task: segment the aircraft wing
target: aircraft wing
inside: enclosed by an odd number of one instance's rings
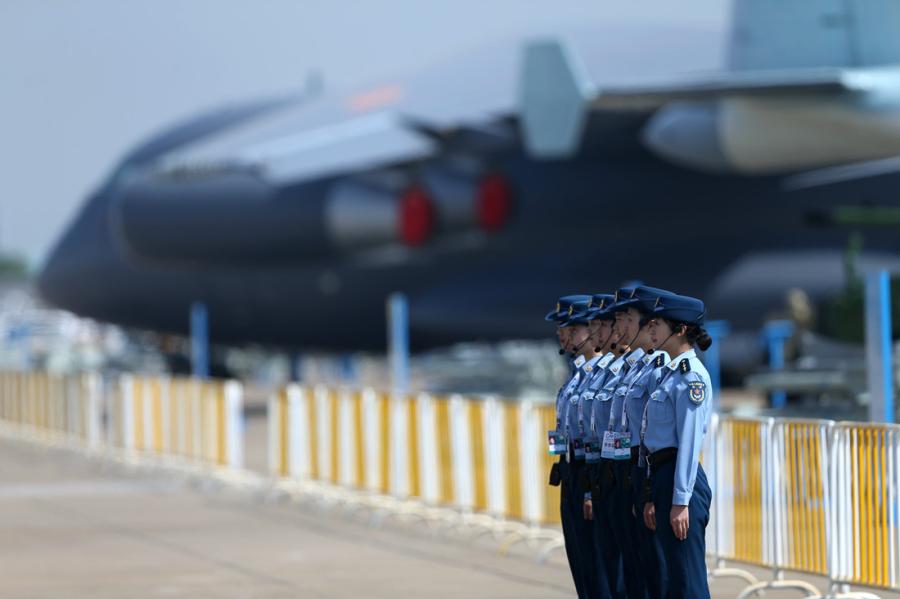
[[[831,68],[737,71],[710,74],[692,78],[608,86],[592,82],[577,57],[557,40],[531,43],[525,50],[519,97],[525,145],[533,155],[544,157],[565,157],[576,151],[589,121],[610,113],[651,113],[673,102],[706,102],[724,98],[747,97],[802,97],[869,92],[896,81],[899,70],[894,67],[861,69]]]
[[[853,183],[883,177],[900,175],[900,156],[886,158],[824,168],[797,174],[787,178],[782,186],[789,191],[820,188],[845,183]]]

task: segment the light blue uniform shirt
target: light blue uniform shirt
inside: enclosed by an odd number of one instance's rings
[[[645,407],[650,393],[656,386],[666,365],[671,361],[666,352],[657,350],[652,354],[645,355],[641,359],[642,366],[632,380],[625,394],[625,412],[627,417],[622,427],[622,432],[631,432],[631,447],[638,447],[641,441],[640,432]]]
[[[604,402],[598,393],[603,387],[604,383],[610,374],[609,369],[615,358],[614,354],[609,352],[596,364],[593,375],[586,383],[582,389],[581,394],[582,409],[584,417],[586,430],[591,436],[598,436],[600,432],[604,430],[609,417],[609,411],[608,402]]]
[[[570,399],[574,407],[577,429],[573,428],[578,435],[585,435],[589,423],[590,413],[590,403],[585,403],[585,398],[583,393],[590,381],[597,375],[603,356],[596,356],[586,361],[581,368],[581,378]]]
[[[562,433],[568,435],[570,404],[569,398],[578,385],[581,379],[581,373],[580,368],[574,367],[570,378],[560,389],[557,396],[556,404],[557,430]]]
[[[645,353],[643,349],[639,348],[628,353],[624,358],[623,364],[616,378],[611,380],[605,387],[603,391],[611,390],[612,395],[610,416],[608,429],[618,432],[624,432],[623,423],[623,411],[627,391],[634,379],[639,373],[643,365],[641,361]]]
[[[646,431],[643,442],[651,453],[670,447],[678,448],[674,477],[673,505],[688,505],[692,495],[698,469],[701,448],[711,414],[712,405],[710,376],[693,349],[676,357],[666,365],[662,377],[650,395],[646,410]],[[689,368],[681,367],[685,360]]]

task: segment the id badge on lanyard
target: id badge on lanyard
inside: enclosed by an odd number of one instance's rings
[[[565,435],[557,430],[551,430],[547,432],[548,440],[549,455],[562,455],[566,453],[567,447],[567,440]]]
[[[584,441],[583,437],[579,436],[573,436],[572,441],[574,459],[581,460],[585,459],[585,454]]]
[[[601,457],[600,449],[601,447],[600,439],[595,436],[585,438],[584,443],[585,461],[588,463],[596,463],[600,461]]]
[[[601,457],[606,459],[619,460],[631,459],[631,451],[630,434],[611,431],[606,431],[603,440],[601,453]]]

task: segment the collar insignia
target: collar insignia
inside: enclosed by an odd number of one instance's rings
[[[684,374],[691,371],[689,359],[685,358],[681,360],[678,368],[681,373]]]

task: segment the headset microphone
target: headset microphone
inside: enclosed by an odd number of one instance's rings
[[[657,349],[663,346],[670,338],[678,333],[679,328],[683,327],[685,325],[678,325],[674,331],[661,343],[657,346],[659,347],[653,349],[650,353],[653,353]]]
[[[558,351],[559,355],[561,356],[566,354],[566,350],[562,348],[561,347]]]
[[[602,351],[602,347],[606,345],[608,343],[614,332],[612,329],[611,329],[609,334],[604,342],[599,346],[595,348],[595,353],[599,353]],[[612,344],[611,348],[613,349],[615,348],[615,344]]]
[[[586,343],[592,339],[594,334],[589,332],[589,333],[585,340],[576,347],[574,348],[573,353],[573,354],[577,354]]]

